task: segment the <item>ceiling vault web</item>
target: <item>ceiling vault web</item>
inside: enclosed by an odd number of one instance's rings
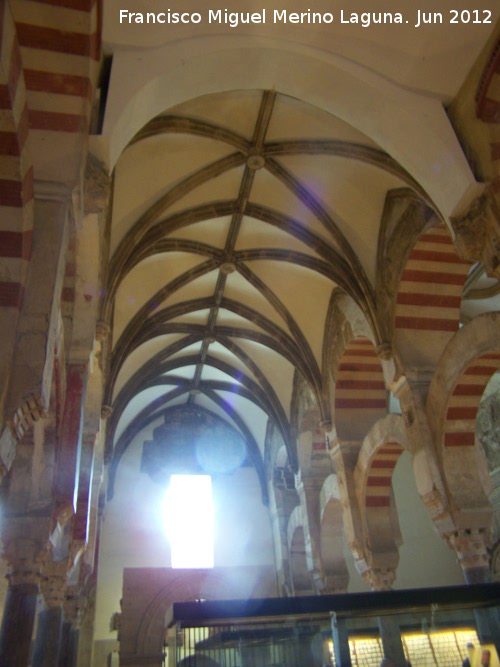
[[[299,125],[302,134],[281,132],[282,120],[294,112],[295,102],[271,90],[256,92],[246,125],[221,113],[202,117],[179,106],[149,121],[134,137],[122,157],[125,169],[134,170],[135,155],[146,155],[160,140],[165,147],[165,182],[159,177],[154,195],[135,208],[137,214],[124,226],[112,229],[109,278],[101,314],[113,332],[112,351],[104,402],[114,407],[109,423],[108,451],[119,459],[135,435],[176,404],[190,409],[201,405],[222,415],[237,428],[254,451],[252,459],[259,470],[259,446],[238,405],[248,401],[275,423],[294,460],[289,418],[294,378],[298,373],[311,388],[323,419],[329,421],[329,410],[324,373],[326,313],[332,292],[340,288],[357,304],[375,332],[382,331],[377,320],[374,280],[365,255],[359,253],[358,238],[346,223],[345,192],[353,185],[336,180],[337,169],[349,164],[352,175],[359,173],[359,201],[374,196],[363,184],[367,170],[379,180],[384,197],[388,187],[411,188],[421,200],[427,201],[425,194],[399,163],[362,135],[333,123],[333,130],[307,136],[307,122]],[[382,216],[383,196],[376,201]],[[183,167],[183,151],[191,156]],[[376,254],[377,237],[370,242]],[[353,223],[366,225],[362,217]]]

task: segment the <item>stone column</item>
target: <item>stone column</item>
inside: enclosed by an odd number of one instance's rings
[[[403,646],[401,638],[401,634],[397,615],[386,615],[378,617],[378,624],[380,636],[382,642],[384,657],[389,659],[394,663],[395,667],[406,667],[406,660]],[[395,569],[389,567],[386,569],[372,567],[363,574],[363,578],[372,590],[390,590],[396,577]]]
[[[361,445],[359,441],[343,442],[334,447],[330,452],[334,468],[337,472],[340,498],[342,503],[344,527],[347,543],[353,555],[356,567],[362,576],[368,568],[364,546],[364,540],[361,516],[358,505],[354,479],[354,473]]]
[[[46,554],[45,544],[36,539],[36,524],[44,523],[38,520],[22,519],[15,520],[7,519],[3,532],[3,537],[5,548],[5,555],[10,565],[9,584],[5,602],[3,618],[0,633],[0,666],[5,667],[27,667],[29,663],[31,642],[35,619],[41,572]],[[22,535],[33,535],[33,538],[22,537]]]
[[[324,577],[322,569],[320,549],[320,527],[319,523],[320,505],[320,493],[323,480],[310,476],[304,479],[299,473],[296,477],[296,489],[299,497],[303,512],[304,520],[304,533],[307,567],[311,575],[314,587],[317,593],[324,593]]]
[[[491,582],[490,559],[488,550],[489,536],[484,529],[465,529],[455,531],[444,536],[449,546],[456,552],[459,563],[462,568],[466,584],[485,584]],[[495,643],[500,656],[500,634],[498,630],[498,612],[494,609],[475,609],[474,613],[479,637],[482,643]]]
[[[399,399],[411,452],[414,474],[418,492],[420,497],[427,508],[438,533],[442,536],[454,529],[454,523],[451,514],[445,484],[436,458],[432,435],[424,403],[428,388],[428,382],[411,381],[403,375],[391,387],[393,394]]]
[[[64,613],[64,618],[62,627],[61,648],[59,655],[59,661],[56,667],[77,667],[78,661],[79,628],[80,620],[80,611],[78,593],[78,586],[74,586],[66,589],[66,595],[63,607]]]
[[[34,624],[38,592],[38,586],[34,583],[19,583],[10,585],[7,592],[0,636],[0,665],[12,667],[26,667],[29,662],[30,647]]]
[[[493,511],[493,522],[492,531],[493,541],[496,542],[500,540],[500,466],[490,472],[490,476],[492,483],[492,489],[489,498]]]
[[[45,607],[38,615],[37,633],[35,643],[32,662],[32,667],[54,667],[58,665],[62,634],[63,606],[64,595],[66,584],[66,563],[52,563],[47,567],[51,570],[50,574],[45,573],[41,583],[41,590],[44,599]]]
[[[16,344],[6,407],[12,426],[19,440],[45,412],[50,401],[55,348],[60,324],[60,307],[70,227],[68,220],[71,204],[71,192],[68,187],[55,183],[45,183],[36,181],[35,186],[35,223],[33,229],[33,253],[30,261],[25,285],[23,306],[19,317]]]
[[[378,619],[379,630],[383,648],[384,656],[392,661],[396,667],[406,667],[406,660],[402,642],[398,616],[387,616],[380,616]]]
[[[291,488],[287,488],[285,479],[279,479],[279,487],[276,480],[270,491],[270,514],[274,546],[275,560],[277,573],[278,587],[281,596],[286,597],[291,595],[292,587],[292,579],[290,569],[290,556],[288,552],[287,535],[287,530],[288,520],[294,508],[298,502],[298,498],[297,493],[294,487],[294,475],[290,472],[289,477],[289,481]]]
[[[345,618],[339,617],[333,613],[331,623],[335,660],[337,667],[352,667],[349,644],[348,641],[347,622]]]

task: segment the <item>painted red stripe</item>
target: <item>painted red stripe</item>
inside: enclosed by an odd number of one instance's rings
[[[13,180],[0,179],[0,206],[5,206],[20,207],[33,198],[33,172],[31,167],[27,172],[22,182]]]
[[[11,109],[12,105],[12,101],[10,95],[9,89],[7,84],[0,84],[0,109]]]
[[[0,307],[15,307],[19,308],[21,306],[23,294],[23,286],[18,282],[0,282]]]
[[[4,258],[21,258],[23,253],[23,234],[19,232],[0,231],[0,256]]]
[[[491,354],[487,354],[481,355],[480,359],[487,359],[496,360],[500,362],[500,353],[489,353]]]
[[[22,182],[18,181],[4,179],[0,179],[0,206],[22,207],[23,203]]]
[[[367,507],[379,508],[384,507],[390,507],[390,496],[366,496],[365,505]]]
[[[66,302],[73,303],[75,298],[75,289],[73,288],[67,287],[63,287],[61,297],[62,301]]]
[[[433,272],[421,270],[416,270],[404,269],[402,276],[402,280],[412,282],[422,282],[430,284],[441,284],[458,285],[463,286],[466,276],[465,274],[455,274],[443,272]]]
[[[379,409],[387,409],[386,400],[374,399],[344,399],[340,398],[335,400],[335,406],[338,408],[356,409],[356,408]]]
[[[396,316],[396,328],[433,331],[446,331],[453,332],[458,329],[458,319],[450,319],[430,318],[418,317]]]
[[[62,53],[70,55],[87,56],[91,56],[91,41],[89,35],[83,33],[64,31],[46,27],[23,23],[17,23],[16,26],[19,43],[22,47],[45,50]]]
[[[0,108],[5,109],[12,109],[22,68],[20,52],[17,41],[14,40],[8,64],[9,69],[7,74],[6,81],[0,87]]]
[[[371,468],[380,469],[386,469],[391,470],[395,468],[397,461],[397,459],[391,460],[381,460],[377,459],[372,462],[371,467]]]
[[[399,455],[402,451],[402,447],[396,443],[392,444],[384,445],[377,450],[377,455],[380,454],[395,454],[395,453]]]
[[[391,487],[391,476],[381,477],[373,476],[369,476],[367,480],[367,487]]]
[[[455,254],[436,251],[422,250],[415,249],[409,257],[413,260],[448,263],[470,265],[471,262],[462,259]]]
[[[18,232],[0,231],[0,257],[5,258],[17,258],[25,260],[29,260],[31,257],[32,243],[32,229],[24,232]]]
[[[399,292],[397,296],[397,303],[399,304],[420,306],[439,307],[452,307],[456,308],[460,307],[461,301],[461,296],[454,296],[434,294],[428,294],[405,292]]]
[[[464,371],[464,375],[484,376],[486,378],[490,377],[496,370],[496,367],[484,366],[470,366]]]
[[[16,131],[12,132],[0,132],[0,155],[20,156],[24,147],[29,132],[28,121],[27,107],[24,106]]]
[[[418,243],[423,242],[429,242],[443,244],[451,246],[452,245],[451,240],[449,236],[442,235],[430,233],[428,233],[421,238]]]
[[[352,339],[349,344],[350,346],[353,345],[360,345],[362,346],[371,345],[371,341],[365,337],[359,337]]]
[[[351,363],[353,362],[348,363],[341,361],[339,368],[340,372],[365,371],[371,372],[376,371],[381,372],[381,367],[379,363],[375,364]]]
[[[29,115],[30,127],[35,130],[45,130],[65,132],[76,133],[81,132],[85,129],[86,123],[86,119],[81,115],[42,111],[30,111]]]
[[[456,386],[453,392],[453,395],[458,396],[482,396],[485,389],[485,385],[483,384],[478,385],[474,384],[461,384]]]
[[[6,82],[0,86],[0,108],[5,109],[12,109],[22,68],[22,63],[19,48],[16,40],[14,41],[11,52]]]
[[[458,407],[452,407],[448,408],[446,415],[446,420],[475,419],[477,414],[477,406],[472,407],[460,406]]]
[[[343,355],[344,357],[347,356],[360,356],[376,358],[376,354],[372,346],[371,349],[359,349],[355,350],[351,349],[346,349]]]
[[[445,447],[475,446],[475,434],[472,432],[451,432],[449,433],[445,433],[444,441]]]
[[[383,381],[358,380],[344,379],[339,379],[336,384],[336,389],[359,389],[376,390],[380,390],[385,392],[385,385]]]
[[[18,137],[17,132],[0,132],[0,155],[19,156],[21,152],[21,148],[19,145],[19,141]]]
[[[477,116],[483,121],[489,123],[500,123],[500,104],[498,101],[484,97],[481,102],[477,109]]]
[[[27,89],[31,91],[44,92],[81,97],[90,99],[92,90],[91,83],[88,78],[74,75],[64,74],[57,74],[49,72],[34,70],[24,70],[24,75]]]

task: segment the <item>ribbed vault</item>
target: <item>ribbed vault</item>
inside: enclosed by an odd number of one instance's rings
[[[270,418],[288,446],[291,465],[297,465],[290,423],[290,408],[295,374],[299,374],[313,390],[323,421],[331,420],[325,377],[326,316],[332,292],[340,288],[355,302],[377,336],[376,344],[384,342],[375,301],[379,231],[387,193],[404,187],[426,202],[426,195],[403,168],[368,138],[339,119],[299,101],[269,90],[222,93],[185,103],[151,120],[132,140],[116,165],[114,179],[115,204],[111,218],[109,274],[100,318],[111,327],[113,340],[105,403],[114,408],[108,423],[108,455],[114,456],[114,470],[127,446],[144,429],[160,422],[169,408],[198,406],[224,419],[243,436],[264,485],[262,462],[266,424]]]

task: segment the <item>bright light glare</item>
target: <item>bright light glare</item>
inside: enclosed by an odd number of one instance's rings
[[[172,475],[169,489],[166,493],[164,507],[166,528],[171,546],[171,560],[172,568],[212,568],[214,564],[214,528],[214,517],[212,495],[211,477],[206,475]]]

